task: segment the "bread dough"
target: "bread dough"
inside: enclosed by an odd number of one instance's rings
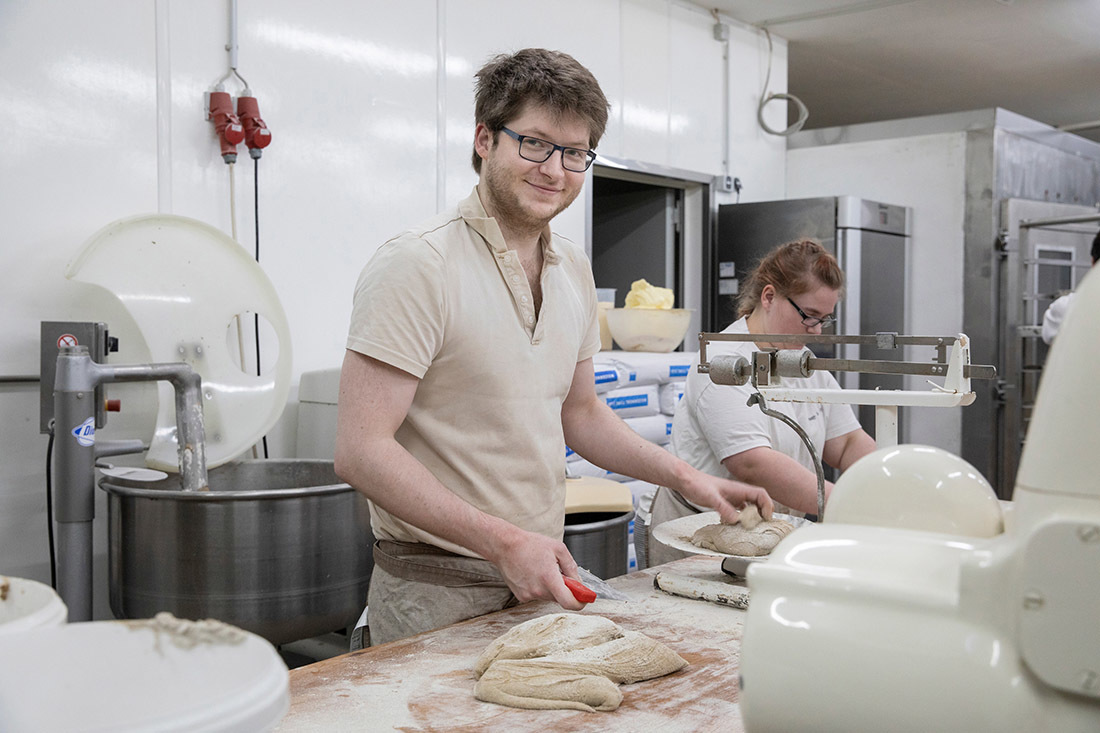
[[[622,700],[622,692],[616,684],[606,677],[532,667],[518,660],[504,660],[493,666],[476,684],[474,693],[476,698],[483,701],[525,709],[570,709],[591,712],[616,710]]]
[[[614,622],[601,616],[560,613],[539,617],[515,626],[490,644],[475,662],[475,674],[479,679],[494,661],[500,659],[523,659],[544,656],[558,652],[598,645],[622,636],[623,632]]]
[[[737,523],[747,530],[752,530],[763,521],[763,519],[756,504],[748,503],[745,508],[740,511],[739,517]]]
[[[761,556],[769,554],[783,537],[787,536],[794,528],[792,524],[783,520],[761,521],[750,529],[742,523],[732,524],[711,524],[698,529],[689,540],[697,546],[728,555],[747,556]]]
[[[666,675],[683,668],[688,663],[661,643],[638,632],[625,631],[609,620],[601,617],[575,614],[552,614],[516,626],[490,645],[477,661],[478,680],[474,696],[483,701],[530,709],[573,709],[593,712],[615,710],[621,702],[622,694],[617,686]],[[557,650],[540,654],[545,649]]]

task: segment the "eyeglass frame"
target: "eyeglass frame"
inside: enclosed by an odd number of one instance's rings
[[[561,160],[563,169],[571,172],[582,173],[589,169],[597,156],[596,152],[590,149],[584,149],[571,146],[559,145],[547,140],[533,136],[520,134],[506,127],[502,127],[501,130],[517,141],[520,157],[531,162],[544,163],[552,157],[555,152],[561,151]],[[527,138],[551,146],[551,151],[541,160],[536,160],[522,155],[523,143]],[[585,153],[587,160],[585,167],[580,171],[566,166],[564,156],[565,150],[574,150]]]
[[[833,325],[836,321],[836,316],[831,314],[823,317],[817,317],[806,314],[789,296],[785,296],[788,301],[796,310],[802,319],[802,325],[811,328],[821,325],[824,327]]]

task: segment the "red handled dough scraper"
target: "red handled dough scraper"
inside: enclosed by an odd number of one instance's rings
[[[582,567],[577,567],[583,583],[563,575],[564,582],[577,600],[583,603],[590,603],[599,598],[622,601],[629,601],[630,597],[616,590],[599,577]]]

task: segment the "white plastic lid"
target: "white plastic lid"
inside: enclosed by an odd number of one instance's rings
[[[41,627],[54,627],[64,625],[67,619],[67,607],[58,594],[49,586],[33,580],[13,577],[0,576],[0,636],[18,633]]]
[[[153,620],[88,622],[0,637],[0,709],[5,730],[113,731],[265,731],[274,729],[289,707],[287,668],[271,644],[257,635],[220,622],[202,622],[188,626],[167,614],[160,614],[172,620],[166,624]]]
[[[115,296],[134,319],[154,363],[185,362],[202,377],[207,466],[211,469],[243,454],[274,426],[285,406],[291,382],[291,343],[288,322],[272,282],[243,247],[223,232],[203,222],[175,215],[142,215],[115,221],[92,235],[65,272],[67,278],[100,286]],[[146,459],[149,468],[178,472],[174,392],[167,382],[158,382],[159,406],[155,430]],[[242,370],[240,351],[250,355],[252,349],[235,339],[231,346],[226,336],[251,329],[254,315],[262,316],[278,339],[260,340],[267,351],[277,343],[278,358],[262,365],[262,377]]]

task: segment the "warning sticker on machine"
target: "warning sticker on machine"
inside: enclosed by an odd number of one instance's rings
[[[95,422],[94,417],[88,417],[83,423],[72,429],[71,433],[76,439],[79,445],[85,447],[89,447],[95,444]]]

